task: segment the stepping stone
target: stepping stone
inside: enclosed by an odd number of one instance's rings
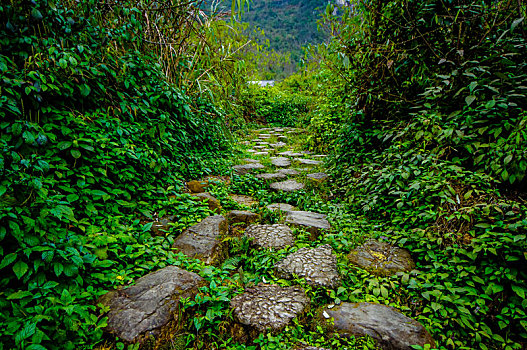
[[[306,309],[310,302],[302,288],[293,286],[289,287],[281,287],[277,285],[269,285],[261,283],[252,288],[247,288],[243,293],[232,298],[230,305],[236,320],[242,324],[254,328],[260,332],[270,329],[276,331],[281,329],[291,322],[292,319],[301,315]]]
[[[254,146],[253,149],[257,149],[261,150],[262,149],[266,149],[266,146]]]
[[[261,133],[260,133],[259,137],[262,138],[262,137],[266,138],[270,138],[271,136],[271,134]]]
[[[254,155],[266,155],[270,154],[266,151],[261,151],[263,152],[255,152]]]
[[[431,348],[435,348],[435,343],[431,335],[420,323],[413,319],[406,316],[394,308],[389,306],[365,302],[359,303],[347,303],[347,302],[333,308],[324,308],[321,316],[327,320],[334,319],[334,325],[329,325],[330,329],[344,335],[367,336],[371,336],[383,349],[406,350],[411,348],[411,345],[419,345],[432,344]]]
[[[253,170],[258,169],[262,169],[266,167],[261,164],[262,163],[249,163],[251,164],[237,165],[232,167],[233,171],[239,175],[244,175]]]
[[[261,141],[257,143],[260,145],[269,145],[269,142]]]
[[[253,197],[244,195],[231,194],[230,196],[232,200],[233,200],[239,204],[249,206],[251,206],[258,203]]]
[[[304,154],[296,152],[290,151],[286,151],[284,152],[278,153],[278,155],[293,157],[299,157],[303,155]]]
[[[268,145],[274,148],[278,148],[286,146],[287,144],[283,142],[277,142],[279,143],[270,144]]]
[[[298,171],[294,169],[279,169],[277,172],[281,174],[294,176],[300,174],[299,171]]]
[[[320,183],[325,181],[328,177],[329,176],[325,173],[323,172],[320,172],[316,173],[308,174],[307,177],[308,178],[316,182]]]
[[[228,233],[228,221],[222,215],[216,215],[207,217],[199,223],[189,228],[176,238],[173,247],[178,249],[184,254],[192,258],[197,258],[205,262],[206,264],[213,265],[219,262],[225,254],[224,247],[220,239]]]
[[[368,271],[373,274],[383,276],[390,276],[402,271],[410,271],[415,268],[415,264],[410,254],[407,250],[396,247],[389,244],[388,243],[375,240],[369,240],[361,246],[351,251],[348,257],[350,262]]]
[[[249,224],[253,223],[260,219],[260,215],[252,212],[250,211],[238,210],[234,210],[227,213],[227,218],[230,225],[238,223]]]
[[[245,161],[247,163],[259,163],[259,160],[249,158],[246,158],[242,160]]]
[[[262,173],[264,174],[260,174],[256,175],[257,178],[265,180],[280,179],[288,177],[284,174],[280,173]]]
[[[180,322],[180,309],[179,304],[180,300],[187,298],[193,299],[196,295],[200,286],[206,281],[198,275],[174,266],[168,266],[137,279],[134,285],[124,289],[111,291],[101,297],[98,301],[109,308],[108,318],[106,331],[130,343],[140,343],[152,334],[157,339],[164,329]]]
[[[331,349],[316,347],[312,346],[308,346],[306,347],[296,349],[299,350],[329,350]]]
[[[271,162],[274,166],[281,167],[287,167],[291,165],[291,161],[287,158],[283,157],[279,157],[272,159]]]
[[[323,155],[321,154],[319,155],[313,155],[312,158],[323,158],[327,157],[327,155]]]
[[[328,216],[323,214],[313,212],[305,211],[289,211],[286,216],[286,223],[287,223],[304,228],[309,232],[313,234],[317,234],[321,230],[330,230],[330,225],[326,218]]]
[[[191,195],[195,197],[196,197],[200,200],[207,203],[208,206],[211,211],[218,214],[221,212],[221,205],[219,201],[208,192],[203,192],[205,193],[199,193]]]
[[[270,185],[271,189],[279,191],[292,192],[303,189],[306,186],[302,183],[300,183],[294,180],[285,180],[287,181],[273,183]]]
[[[274,131],[277,132],[282,132],[285,130],[282,128],[275,128]]]
[[[289,255],[275,265],[275,274],[280,278],[289,279],[293,278],[293,274],[305,279],[307,283],[312,286],[317,286],[331,288],[335,288],[341,284],[341,280],[337,268],[337,259],[330,245],[325,244],[316,248],[301,248],[297,251]]]
[[[265,207],[271,211],[275,211],[278,210],[284,212],[286,212],[296,210],[296,207],[293,206],[285,203],[276,203],[268,205]]]
[[[281,135],[277,136],[277,137],[279,141],[286,142],[288,140],[287,136]]]
[[[307,165],[318,165],[323,163],[320,161],[313,160],[309,159],[299,158],[294,158],[294,160],[302,164]]]
[[[162,218],[157,220],[153,222],[151,229],[152,233],[156,236],[164,236],[168,232],[170,228],[170,224],[174,222],[175,216],[167,216],[169,217]]]
[[[314,152],[308,151],[301,151],[302,154],[306,155],[310,155]]]
[[[209,183],[209,181],[207,180],[194,180],[186,183],[187,186],[192,193],[201,193],[205,192],[205,188],[208,187]]]
[[[254,153],[258,151],[252,149],[248,149],[249,150],[245,150],[247,151],[245,152]]]
[[[253,239],[252,243],[256,246],[264,248],[282,248],[285,246],[289,246],[293,245],[295,241],[291,229],[287,225],[281,224],[275,224],[271,225],[250,225],[245,231],[246,236]]]
[[[239,141],[238,144],[245,145],[249,145],[252,143],[249,141]]]

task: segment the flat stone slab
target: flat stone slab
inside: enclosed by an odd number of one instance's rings
[[[302,314],[310,302],[302,288],[293,286],[289,287],[281,287],[277,285],[269,285],[261,283],[252,288],[247,288],[243,293],[236,296],[231,300],[230,306],[237,321],[245,325],[252,327],[261,332],[265,331],[266,329],[279,330],[287,325],[294,318]]]
[[[351,251],[348,257],[350,262],[365,269],[371,273],[376,275],[387,276],[393,275],[398,272],[405,271],[410,271],[415,268],[415,264],[410,254],[407,250],[393,246],[385,242],[374,240],[368,240],[361,246]]]
[[[141,343],[152,334],[155,336],[161,333],[163,328],[179,322],[179,300],[186,298],[194,298],[200,286],[204,283],[204,279],[194,273],[172,266],[168,266],[137,279],[134,285],[121,290],[111,291],[100,298],[99,302],[109,307],[107,331],[130,343]]]
[[[278,210],[284,212],[293,211],[297,208],[289,204],[283,203],[275,203],[273,204],[268,205],[265,207],[271,211],[273,211]]]
[[[264,133],[260,133],[259,136],[260,138],[265,137],[271,137],[271,134]]]
[[[248,163],[250,164],[239,165],[235,165],[232,169],[239,175],[244,175],[253,170],[258,169],[262,169],[266,167],[260,163]],[[259,153],[255,153],[255,155],[257,154]]]
[[[320,161],[310,159],[300,158],[294,158],[295,161],[305,165],[318,165],[323,163]]]
[[[317,155],[312,155],[312,158],[325,158],[328,156],[326,155],[321,154]]]
[[[280,148],[286,146],[287,144],[283,142],[276,142],[278,143],[270,144],[268,145],[272,147],[275,148]]]
[[[308,285],[331,288],[335,288],[341,284],[341,280],[337,268],[337,259],[331,247],[327,244],[314,248],[310,248],[304,247],[286,257],[275,265],[275,272],[278,277],[286,279],[292,279],[294,274],[305,279]]]
[[[270,185],[271,189],[276,190],[288,192],[292,192],[303,189],[306,186],[302,183],[300,183],[294,180],[285,180],[287,181],[273,183]]]
[[[253,149],[266,149],[266,146],[262,145],[258,146],[253,146]]]
[[[286,223],[288,223],[305,228],[308,232],[313,233],[317,233],[321,230],[330,230],[330,225],[326,218],[328,216],[323,214],[313,212],[305,211],[289,211],[286,216]]]
[[[245,150],[247,151],[245,152],[254,153],[258,151],[252,149],[248,149],[249,150]]]
[[[271,160],[271,164],[278,167],[287,167],[291,165],[291,161],[288,158],[284,157],[276,157]]]
[[[248,163],[259,163],[259,160],[248,158],[246,158],[242,160],[245,162]]]
[[[258,203],[254,198],[250,196],[244,195],[231,194],[230,196],[232,200],[233,200],[238,203],[243,205],[250,206]]]
[[[221,241],[221,237],[225,236],[228,231],[228,223],[225,217],[218,215],[214,215],[204,219],[199,223],[187,229],[179,236],[175,239],[173,246],[186,255],[193,258],[197,258],[208,264],[215,264],[224,256],[224,248]]]
[[[294,169],[280,169],[276,172],[286,175],[294,176],[300,174],[300,172]]]
[[[255,152],[254,155],[267,155],[270,153],[266,151],[262,151],[260,152]]]
[[[253,239],[252,243],[256,246],[264,248],[280,248],[293,245],[295,241],[291,230],[288,226],[283,224],[261,225],[256,224],[254,225],[250,225],[245,231],[246,236]]]
[[[260,215],[252,212],[251,211],[239,210],[232,210],[227,214],[228,222],[231,224],[241,223],[246,224],[250,224],[255,222],[260,219]]]
[[[321,182],[325,181],[328,177],[328,174],[327,174],[323,172],[316,172],[318,173],[307,174],[307,178],[308,178],[315,181],[316,182]]]
[[[296,152],[290,151],[286,151],[284,152],[278,153],[279,155],[293,157],[299,157],[303,155],[304,154]]]
[[[257,178],[265,180],[282,179],[287,177],[285,174],[281,173],[277,172],[279,173],[264,173],[256,175]]]
[[[381,348],[393,350],[406,350],[411,348],[411,345],[420,345],[431,344],[435,349],[435,342],[429,333],[420,323],[413,319],[406,316],[394,308],[385,305],[364,302],[360,303],[344,303],[333,308],[324,308],[323,317],[327,319],[334,318],[334,325],[330,326],[333,330],[345,335],[370,336],[377,341]]]

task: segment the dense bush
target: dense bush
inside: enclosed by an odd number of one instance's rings
[[[15,2],[0,5],[0,70],[2,74],[0,105],[0,264],[2,292],[0,296],[1,322],[0,348],[44,349],[49,348],[71,349],[92,346],[100,340],[106,320],[96,309],[95,301],[101,293],[156,268],[182,260],[170,250],[170,241],[162,237],[151,237],[149,221],[168,214],[176,216],[179,224],[172,230],[180,230],[208,214],[208,210],[180,192],[183,179],[203,174],[216,159],[218,152],[228,148],[220,122],[222,115],[205,99],[188,97],[182,89],[170,84],[158,60],[143,47],[138,9],[128,3],[106,7],[94,2]]]

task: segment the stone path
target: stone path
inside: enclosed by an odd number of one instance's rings
[[[268,330],[279,331],[297,318],[298,322],[310,322],[325,325],[329,338],[335,332],[346,335],[371,336],[382,349],[409,349],[411,345],[434,344],[434,340],[421,324],[391,307],[372,303],[341,303],[337,306],[330,304],[319,308],[315,316],[305,316],[313,304],[296,278],[302,278],[310,289],[323,288],[323,294],[329,295],[329,289],[335,290],[342,285],[337,256],[329,244],[300,245],[297,237],[299,232],[308,232],[313,240],[334,230],[325,214],[301,210],[287,203],[272,203],[259,208],[263,203],[247,195],[231,194],[230,199],[250,210],[233,210],[226,212],[219,201],[208,192],[209,182],[205,181],[189,181],[186,186],[197,200],[205,201],[213,212],[226,214],[210,216],[186,230],[174,240],[173,247],[189,257],[197,258],[208,265],[220,265],[228,256],[225,242],[235,235],[248,237],[252,250],[276,251],[287,248],[289,253],[269,266],[277,279],[290,280],[292,286],[286,287],[265,280],[255,285],[245,285],[244,291],[231,298],[229,306],[234,316],[234,340],[246,342],[254,340],[260,333]],[[106,294],[99,301],[110,308],[107,331],[131,343],[142,343],[150,336],[168,332],[183,316],[179,310],[179,299],[194,298],[205,280],[197,275],[174,266],[168,266],[138,279],[133,286]],[[322,168],[325,155],[296,150],[287,145],[302,131],[290,128],[263,128],[254,132],[252,138],[238,143],[243,146],[251,146],[245,151],[251,154],[232,168],[234,175],[253,174],[278,195],[320,188],[319,184],[331,180]],[[371,240],[346,254],[349,262],[374,274],[388,276],[400,271],[410,271],[416,266],[407,251],[380,241]],[[171,235],[170,229],[176,218],[170,215],[153,222],[152,235]],[[262,210],[273,211],[279,218],[279,223],[269,225],[262,222]],[[294,349],[325,349],[301,345]]]

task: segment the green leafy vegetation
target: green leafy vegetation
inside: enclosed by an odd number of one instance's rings
[[[169,348],[288,349],[309,345],[335,349],[376,349],[373,339],[332,335],[319,321],[319,311],[324,305],[366,301],[393,306],[426,326],[441,349],[524,349],[527,345],[527,206],[526,202],[527,140],[527,48],[526,5],[516,1],[398,1],[360,0],[337,9],[328,4],[319,25],[332,34],[315,33],[313,22],[319,15],[315,2],[254,2],[244,16],[234,12],[230,20],[217,3],[191,2],[10,1],[0,5],[0,349],[138,349],[106,333],[108,309],[97,302],[104,293],[130,284],[148,273],[172,264],[196,273],[206,280],[196,296],[182,301],[185,317]],[[333,229],[315,238],[303,229],[294,227],[295,245],[274,250],[256,250],[235,224],[224,241],[230,256],[218,266],[209,266],[171,248],[179,233],[213,213],[183,189],[185,181],[213,174],[222,176],[206,189],[221,202],[223,215],[232,210],[251,210],[261,215],[261,223],[283,223],[283,213],[267,210],[267,204],[285,203],[327,215]],[[241,163],[254,143],[234,144],[261,126],[295,126],[307,132],[287,135],[287,141],[296,151],[310,150],[331,155],[316,171],[329,167],[332,180],[319,186],[308,182],[305,169],[296,178],[309,184],[303,190],[291,193],[270,191],[268,183],[252,174],[234,175],[230,166]],[[284,286],[301,285],[312,302],[307,313],[278,332],[261,332],[253,342],[242,343],[235,337],[235,320],[228,303],[234,296],[263,281]],[[282,279],[275,275],[274,264],[297,249],[329,244],[336,253],[343,284],[336,288],[311,287],[302,278]],[[408,250],[416,263],[416,269],[388,277],[377,276],[349,263],[348,253],[369,238],[383,239]],[[324,39],[328,42],[311,48],[314,59],[274,87],[249,86],[245,80],[290,75],[303,45]],[[248,40],[248,25],[232,21],[238,17],[261,26],[270,42]],[[174,218],[166,233],[155,234],[152,222],[169,216]],[[247,206],[234,201],[231,194],[251,195],[257,203]],[[274,170],[267,156],[253,157]],[[231,3],[238,10],[244,9],[244,1]]]

